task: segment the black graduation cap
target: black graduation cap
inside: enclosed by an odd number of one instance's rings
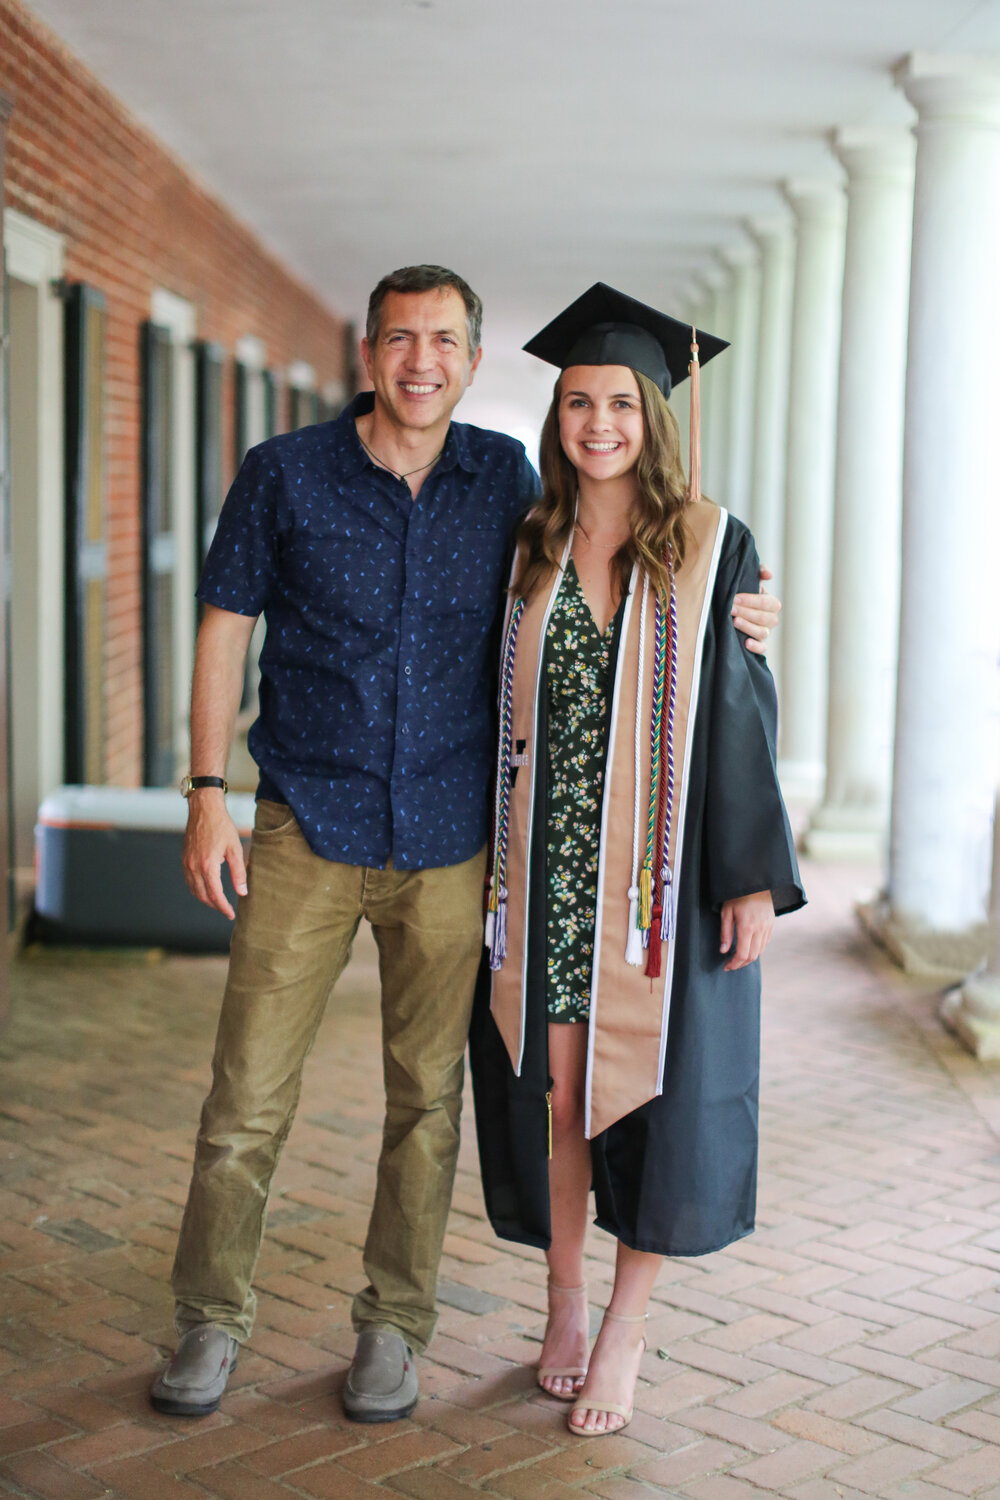
[[[654,381],[666,397],[687,375],[691,359],[692,325],[668,316],[602,282],[597,282],[523,346],[525,351],[563,370],[573,365],[619,365],[631,367]],[[704,364],[727,347],[729,342],[697,330],[700,364]]]

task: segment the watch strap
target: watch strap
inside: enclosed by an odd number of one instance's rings
[[[196,776],[186,775],[181,782],[181,792],[184,797],[188,797],[193,791],[205,788],[219,788],[225,793],[229,791],[228,784],[224,778],[216,776]]]

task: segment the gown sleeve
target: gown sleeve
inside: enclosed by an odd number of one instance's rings
[[[706,893],[713,910],[720,910],[725,901],[769,888],[777,914],[793,911],[805,904],[791,829],[778,781],[776,765],[777,703],[773,678],[764,658],[746,649],[743,636],[733,626],[730,611],[734,594],[759,590],[759,560],[751,533],[731,517],[712,599],[712,624],[715,647],[710,699],[704,854]]]

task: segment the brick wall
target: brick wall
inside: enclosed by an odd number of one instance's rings
[[[152,290],[162,286],[193,303],[198,313],[198,336],[220,342],[230,356],[240,335],[255,334],[265,343],[269,366],[280,369],[299,358],[315,366],[319,386],[342,375],[344,325],[332,311],[259,244],[250,231],[184,169],[25,7],[13,0],[0,0],[0,89],[14,104],[7,138],[6,203],[67,237],[66,277],[101,288],[107,299],[106,471],[109,568],[106,656],[109,782],[135,785],[141,778],[142,686],[141,677],[139,455],[139,327],[150,315]],[[226,362],[224,454],[233,453],[232,359]]]

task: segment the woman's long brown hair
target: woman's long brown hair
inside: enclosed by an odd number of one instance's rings
[[[675,571],[684,563],[686,536],[684,512],[687,503],[685,477],[680,459],[680,440],[676,419],[657,385],[636,370],[643,419],[643,446],[635,471],[639,493],[632,513],[630,535],[610,560],[614,599],[624,596],[636,560],[647,572],[653,587],[666,597],[670,591],[670,576],[666,560],[669,547]],[[559,436],[560,374],[542,430],[540,442],[540,466],[543,494],[521,524],[518,535],[519,561],[510,592],[516,597],[528,597],[559,563],[574,523],[578,483],[576,470],[563,451]]]

